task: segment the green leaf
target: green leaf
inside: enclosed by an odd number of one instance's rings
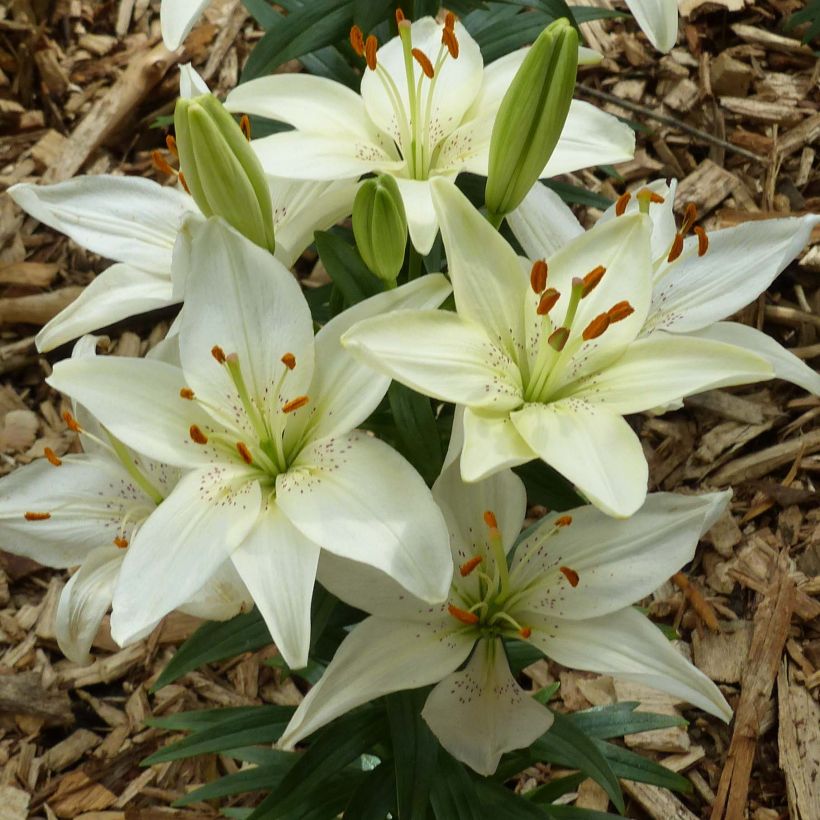
[[[580,187],[569,183],[565,183],[552,180],[545,180],[541,182],[554,191],[561,197],[563,201],[569,204],[579,204],[589,207],[593,207],[604,210],[613,204],[613,200]]]
[[[427,482],[430,487],[441,471],[444,457],[439,432],[430,399],[394,381],[388,391],[388,397],[400,442],[400,450]]]
[[[562,511],[585,505],[583,498],[576,492],[571,483],[550,466],[539,460],[535,460],[515,468],[515,471],[524,482],[527,490],[527,496],[530,503],[541,504],[551,511]]]
[[[352,67],[339,49],[333,46],[328,46],[301,57],[301,61],[307,71],[315,75],[324,77],[342,83],[358,93],[362,76]]]
[[[330,231],[316,231],[315,241],[322,262],[332,280],[342,293],[348,305],[353,305],[373,295],[382,292],[382,282],[370,272],[355,248]]]
[[[792,14],[786,21],[784,25],[784,31],[789,32],[795,28],[804,24],[809,23],[808,27],[802,37],[802,43],[808,43],[820,35],[820,0],[808,0],[804,8]]]
[[[551,803],[568,793],[576,790],[580,783],[587,779],[586,775],[581,772],[562,777],[531,790],[526,793],[525,797],[535,803],[541,804],[546,803]]]
[[[547,810],[547,814],[556,820],[621,820],[620,815],[572,806],[562,805],[551,805]]]
[[[610,19],[625,18],[630,16],[624,12],[612,9],[600,7],[570,6],[573,16],[578,24],[603,19]]]
[[[277,804],[272,795],[265,799],[246,820],[331,820],[339,815],[366,778],[365,772],[345,771],[324,779],[321,788],[314,789],[304,794],[295,807],[282,809]]]
[[[640,702],[623,702],[594,708],[566,715],[567,717],[579,730],[592,737],[604,740],[629,734],[646,731],[686,725],[687,721],[682,717],[634,711]]]
[[[420,715],[429,691],[428,687],[391,694],[385,699],[394,759],[395,778],[399,820],[425,820],[428,810],[431,784],[437,768],[437,756],[439,744]]]
[[[385,820],[388,814],[396,815],[396,783],[393,771],[389,764],[382,763],[366,775],[345,808],[344,817],[356,820]]]
[[[533,698],[543,705],[547,705],[550,700],[555,696],[560,688],[560,681],[555,681],[555,682],[539,690],[533,694]]]
[[[195,756],[195,755],[226,751],[256,744],[271,744],[278,740],[288,723],[294,711],[293,707],[273,706],[261,706],[255,708],[252,714],[233,716],[194,733],[188,737],[162,749],[142,761],[142,765],[148,765]]]
[[[688,779],[650,759],[646,758],[627,749],[598,739],[593,739],[595,744],[609,763],[614,773],[620,778],[654,785],[675,791],[687,793],[691,792],[692,786]]]
[[[549,815],[541,808],[501,785],[488,780],[480,781],[474,778],[475,799],[481,808],[483,818],[490,818],[497,820],[548,820]]]
[[[510,667],[513,674],[516,675],[520,673],[522,669],[536,662],[544,657],[543,653],[533,645],[527,642],[516,639],[505,641],[504,644]]]
[[[247,715],[258,714],[260,706],[247,706],[243,707],[220,708],[186,711],[166,716],[146,718],[147,725],[172,731],[197,731],[217,725],[227,719],[243,717]]]
[[[247,10],[264,30],[268,30],[277,23],[281,16],[266,0],[243,0],[243,3]]]
[[[155,692],[178,679],[183,675],[205,664],[218,661],[262,648],[272,642],[269,632],[258,610],[254,608],[251,612],[239,615],[228,621],[207,623],[200,627],[177,651],[172,659],[162,672],[150,691]]]
[[[354,21],[362,30],[365,36],[380,22],[393,14],[394,8],[393,0],[354,0],[353,7],[353,15]]]
[[[475,782],[466,771],[465,767],[440,748],[438,758],[438,770],[431,786],[430,800],[436,820],[481,820],[487,817],[479,803],[475,788]]]

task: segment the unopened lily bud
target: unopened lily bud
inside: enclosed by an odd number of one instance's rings
[[[174,117],[176,140],[181,172],[188,189],[202,212],[208,217],[215,215],[222,218],[238,231],[259,246],[273,252],[275,248],[272,202],[265,173],[243,130],[233,117],[212,94],[205,94],[189,99],[178,99]]]
[[[375,178],[368,179],[361,183],[354,202],[352,221],[354,234],[359,252],[369,269],[383,281],[394,284],[403,263],[407,240],[407,222],[403,203],[396,180],[390,175],[381,175]]]
[[[502,101],[492,132],[485,200],[491,220],[496,222],[518,206],[541,175],[558,142],[567,117],[575,86],[578,60],[578,34],[568,21],[563,18],[553,22],[542,32],[524,59]]]

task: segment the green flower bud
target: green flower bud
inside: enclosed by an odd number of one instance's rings
[[[539,178],[556,146],[565,123],[575,87],[578,58],[578,34],[566,19],[562,18],[553,22],[541,33],[523,61],[503,99],[492,131],[485,201],[491,221],[498,223],[502,217],[516,208]]]
[[[242,130],[233,117],[212,94],[204,94],[194,98],[178,100],[174,116],[177,149],[179,153],[180,168],[186,185],[195,201],[205,216],[219,216],[254,243],[272,252],[275,248],[272,203],[268,183],[260,162]]]
[[[375,178],[368,179],[361,183],[354,201],[352,221],[354,234],[359,252],[369,269],[383,281],[394,284],[403,263],[407,240],[407,222],[402,198],[395,179],[388,175],[381,175]]]

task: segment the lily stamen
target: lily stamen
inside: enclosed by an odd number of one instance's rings
[[[543,316],[548,314],[559,300],[561,294],[554,288],[549,288],[544,291],[542,295],[536,310],[538,315]]]
[[[698,240],[698,256],[700,257],[704,256],[708,249],[709,243],[708,237],[705,229],[700,226],[695,226],[693,230]]]
[[[51,518],[51,513],[47,512],[26,512],[24,515],[25,520],[30,521],[43,521],[47,520]]]
[[[238,452],[242,459],[246,464],[251,465],[253,462],[252,454],[247,446],[244,442],[240,441],[236,443],[236,448]]]
[[[583,331],[582,337],[585,341],[589,341],[599,337],[608,329],[611,321],[608,313],[602,313],[595,317]]]
[[[293,370],[296,366],[296,359],[293,353],[288,352],[283,355],[280,360],[286,367],[289,370]]]
[[[424,75],[430,79],[434,78],[434,69],[430,60],[424,52],[417,48],[412,48],[411,53],[422,69]]]
[[[466,577],[472,573],[478,565],[482,562],[483,558],[480,556],[474,556],[474,557],[460,565],[459,572],[462,577]]]
[[[568,526],[572,524],[573,519],[571,515],[565,515],[561,516],[554,521],[554,526],[561,528]]]
[[[305,406],[309,403],[309,397],[306,395],[302,395],[286,402],[281,408],[283,413],[288,414],[297,410]]]
[[[632,195],[630,192],[625,192],[616,200],[615,207],[615,212],[616,216],[622,216],[625,212],[629,202],[630,202]]]
[[[249,143],[251,140],[251,126],[250,119],[247,114],[243,114],[240,119],[240,128],[246,139]]]
[[[365,43],[364,52],[368,68],[373,71],[375,71],[377,67],[377,58],[376,54],[378,47],[378,41],[375,35],[369,35]]]
[[[620,301],[608,310],[607,313],[611,324],[621,321],[634,313],[634,309],[628,301]]]
[[[191,440],[200,445],[206,445],[208,442],[208,438],[198,426],[195,424],[190,426],[189,433]]]
[[[118,536],[113,539],[113,544],[120,549],[124,549],[128,547],[129,543],[128,539]]]
[[[365,50],[365,45],[362,31],[359,26],[353,25],[350,31],[350,40],[351,46],[356,54],[360,57],[364,56]]]
[[[227,358],[225,353],[223,349],[218,345],[214,345],[211,350],[211,354],[216,361],[220,364],[224,364]]]
[[[478,623],[480,619],[476,614],[459,608],[451,604],[448,604],[448,611],[453,618],[467,625],[474,625]]]
[[[548,338],[548,345],[557,352],[562,352],[569,338],[570,331],[567,327],[558,327]]]
[[[50,447],[44,447],[44,455],[49,462],[51,464],[56,467],[62,466],[62,461]]]
[[[168,149],[174,157],[178,160],[179,158],[179,153],[174,135],[167,134],[166,137],[166,145]]]
[[[83,431],[79,424],[71,412],[66,410],[62,413],[62,417],[65,423],[69,430],[78,434],[82,433]]]
[[[548,273],[548,265],[544,259],[537,259],[532,266],[530,276],[530,282],[533,292],[540,295],[544,290],[546,286]]]
[[[194,400],[195,394],[193,390],[187,387],[180,388],[179,394],[180,398],[187,400]]]
[[[598,265],[583,277],[583,286],[581,294],[581,298],[584,298],[590,294],[600,282],[606,272],[606,268],[602,265]]]
[[[574,570],[566,566],[560,566],[559,570],[573,588],[577,587],[580,579],[578,573]]]
[[[457,59],[459,55],[459,44],[454,29],[449,29],[445,27],[442,33],[442,42],[446,47],[450,55],[453,59]]]

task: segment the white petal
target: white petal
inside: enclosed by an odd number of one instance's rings
[[[152,507],[152,502],[134,484],[126,472],[110,456],[94,455],[66,455],[59,467],[53,467],[45,458],[17,469],[0,481],[0,548],[50,566],[62,568],[81,564],[92,549],[110,545],[119,533],[119,525],[127,510],[136,503]],[[25,512],[50,513],[50,518],[43,520],[26,520]]]
[[[540,576],[539,588],[533,588],[517,606],[539,612],[546,617],[579,620],[605,615],[628,606],[649,595],[692,558],[700,536],[708,529],[726,508],[732,492],[691,496],[663,493],[650,494],[641,508],[629,519],[613,520],[591,506],[571,510],[572,523],[551,535],[553,515],[517,549],[511,572],[513,586],[523,587]],[[559,570],[563,566],[572,569],[578,576],[577,585],[573,587]]]
[[[166,47],[173,51],[179,48],[187,35],[191,30],[204,10],[209,4],[210,0],[162,0],[160,9],[162,33]]]
[[[247,480],[237,469],[214,465],[185,474],[171,494],[144,523],[128,547],[115,593],[111,625],[114,641],[125,646],[157,623],[168,613],[193,597],[206,584],[245,537],[258,517],[260,506],[259,482]]]
[[[7,191],[17,204],[39,221],[67,235],[81,246],[110,259],[128,264],[150,272],[162,274],[170,271],[172,251],[181,221],[187,213],[197,212],[192,198],[180,191],[137,176],[121,177],[106,175],[87,175],[52,185],[42,186],[18,183]]]
[[[727,386],[750,383],[774,377],[773,369],[766,359],[755,353],[720,341],[656,332],[650,336],[634,342],[617,362],[599,373],[570,386],[567,392],[573,396],[604,407],[609,412],[625,414],[648,410],[706,390]]]
[[[157,360],[116,357],[98,357],[94,359],[66,360],[57,363],[47,382],[56,389],[67,394],[87,408],[117,438],[131,448],[157,461],[183,467],[199,466],[211,458],[210,448],[199,447],[190,440],[189,431],[192,424],[197,424],[204,430],[211,430],[213,420],[194,402],[180,398],[180,390],[187,385],[181,369]]]
[[[626,0],[626,4],[641,29],[655,48],[664,53],[670,51],[677,41],[678,23],[678,7],[677,0]]]
[[[442,400],[501,411],[521,405],[520,373],[514,363],[490,341],[482,328],[450,312],[428,310],[424,311],[398,311],[388,315],[365,320],[355,326],[344,335],[342,343],[374,368],[420,392]]]
[[[300,669],[307,665],[311,630],[310,613],[313,590],[320,550],[319,546],[302,535],[290,522],[274,502],[265,508],[243,542],[231,555],[231,559],[248,588],[267,625],[276,646],[290,668]]]
[[[72,576],[61,593],[55,617],[55,631],[58,644],[64,655],[77,664],[86,664],[90,660],[89,651],[103,618],[111,604],[114,588],[124,555],[123,551],[115,547],[99,547],[88,554],[79,571]]]
[[[170,276],[162,273],[151,273],[123,264],[114,264],[96,277],[82,292],[79,296],[41,329],[35,339],[38,351],[47,352],[80,336],[135,315],[174,304],[178,300],[173,297]]]
[[[584,230],[571,210],[556,193],[543,184],[536,184],[527,195],[521,205],[506,217],[510,228],[527,256],[531,260],[550,257],[574,238],[583,234]]]
[[[691,335],[701,338],[729,344],[751,352],[767,360],[774,369],[774,377],[794,383],[814,395],[820,395],[820,374],[765,333],[742,324],[731,322],[718,322]]]
[[[381,375],[341,345],[341,338],[355,323],[371,317],[385,315],[400,309],[429,309],[438,307],[451,292],[451,288],[443,274],[425,275],[399,287],[371,297],[342,312],[321,328],[315,338],[316,364],[309,394],[315,398],[304,435],[314,439],[346,433],[358,426],[375,410],[388,389],[391,377]]]
[[[467,408],[464,412],[465,441],[460,463],[462,477],[469,482],[478,481],[500,470],[524,464],[538,457],[517,431],[508,414],[494,415]]]
[[[183,604],[178,607],[180,611],[202,619],[224,621],[253,608],[253,599],[230,559],[226,560],[211,576],[205,585]]]
[[[279,742],[280,747],[291,748],[301,740],[337,717],[356,707],[388,693],[425,686],[437,681],[460,666],[472,649],[475,640],[463,630],[452,630],[453,619],[446,612],[432,615],[428,624],[422,624],[377,618],[368,618],[361,623],[345,638],[323,676],[302,701]]]
[[[708,250],[702,258],[697,255],[698,237],[687,238],[681,257],[672,263],[663,263],[657,274],[652,308],[645,330],[659,329],[680,332],[696,331],[736,312],[756,299],[792,261],[808,241],[813,227],[820,223],[820,216],[807,216],[802,218],[779,219],[754,221],[710,233]]]
[[[422,255],[429,254],[437,235],[439,226],[432,200],[430,181],[426,180],[405,179],[400,177],[395,177],[401,195],[405,210],[410,238],[417,251]]]
[[[180,64],[180,97],[186,99],[205,94],[210,93],[210,90],[202,77],[193,67],[191,63]]]
[[[631,128],[613,116],[588,103],[573,99],[560,139],[541,176],[550,177],[596,165],[617,163],[627,161],[633,157],[635,148],[635,135]]]
[[[381,441],[361,433],[354,433],[347,436],[323,440],[305,449],[288,472],[279,475],[276,482],[277,502],[290,520],[306,537],[337,555],[372,565],[391,576],[410,592],[425,601],[438,602],[444,599],[449,589],[452,571],[446,524],[423,480],[401,456]]]
[[[513,249],[453,184],[441,179],[432,181],[433,199],[440,224],[459,315],[476,323],[484,328],[492,342],[499,345],[516,362],[519,352],[519,343],[524,339],[523,320],[523,304],[529,284],[528,277]]]
[[[645,616],[630,608],[597,618],[581,621],[567,621],[540,617],[533,612],[527,623],[533,630],[530,640],[550,657],[564,666],[635,681],[671,694],[727,721],[731,718],[731,710],[717,687],[701,672],[686,660]]]
[[[261,409],[277,414],[282,404],[306,393],[313,371],[313,327],[308,305],[294,276],[269,253],[245,238],[217,218],[193,227],[186,290],[186,303],[179,335],[180,354],[185,376],[194,392],[217,407],[225,407],[226,422],[230,422],[231,406],[242,405],[228,370],[214,359],[211,351],[216,344],[228,355],[237,354],[243,377],[249,392]],[[289,371],[281,359],[287,352],[295,355],[296,367]],[[275,389],[284,376],[281,389]]]
[[[602,407],[596,407],[586,402],[568,399],[546,405],[530,404],[512,414],[513,423],[521,436],[543,460],[567,478],[597,507],[607,514],[617,517],[626,517],[633,514],[642,504],[646,496],[648,467],[639,439],[624,419]]]
[[[450,674],[432,690],[421,714],[448,753],[486,777],[494,774],[502,755],[509,751],[528,746],[548,730],[554,721],[551,712],[522,690],[511,674],[502,642],[497,640],[480,640],[465,669]]]

